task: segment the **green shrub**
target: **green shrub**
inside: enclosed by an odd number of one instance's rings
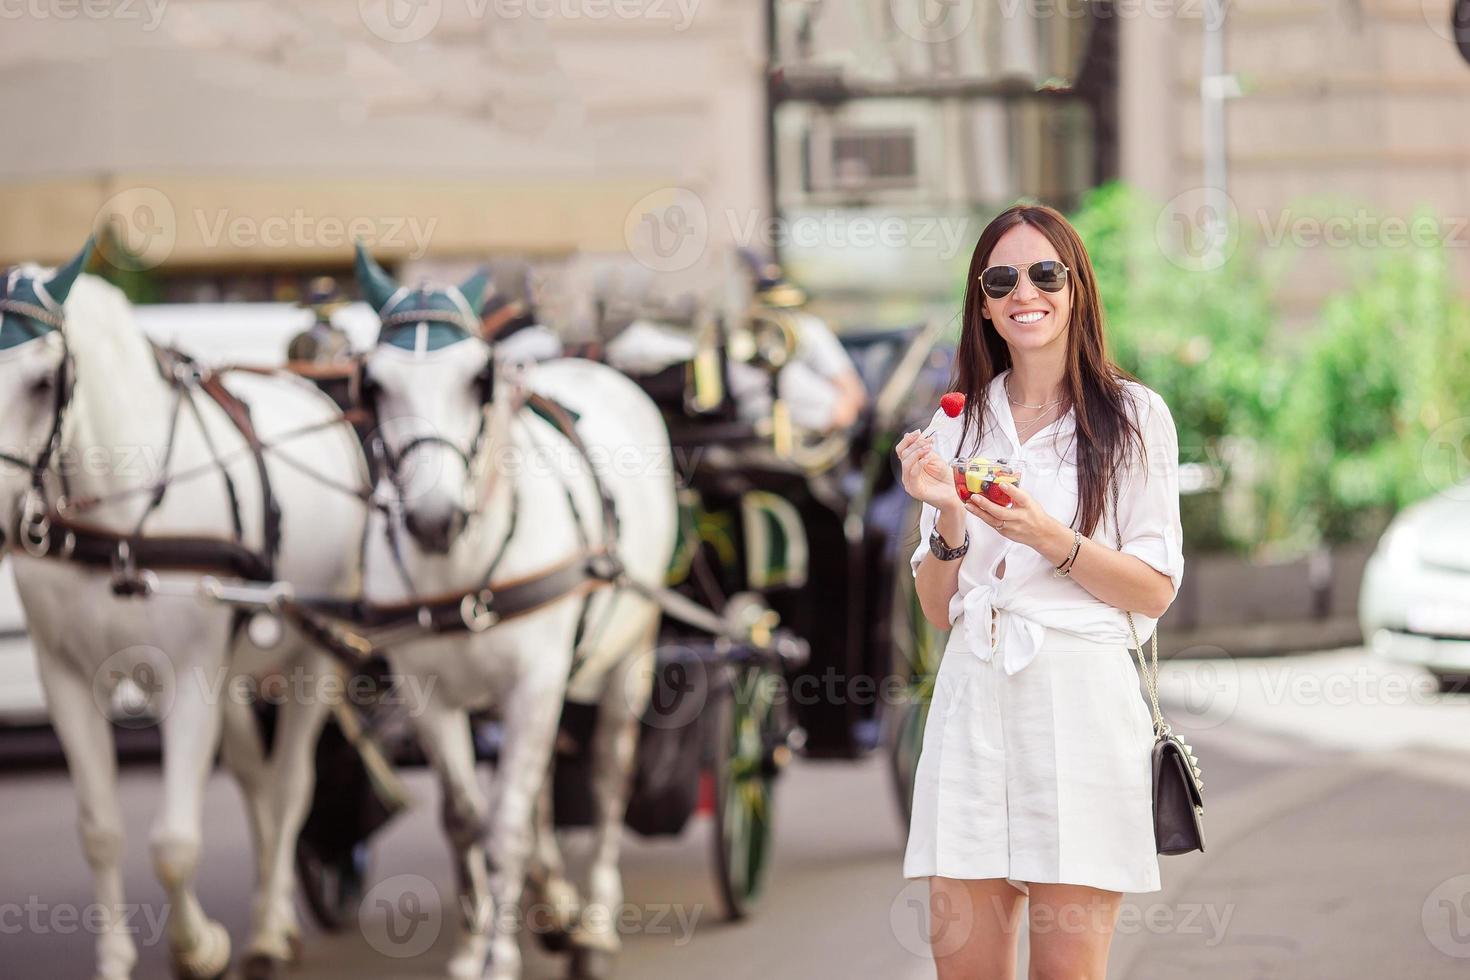
[[[1281,328],[1271,298],[1274,285],[1296,258],[1289,247],[1263,251],[1247,237],[1217,269],[1197,272],[1170,261],[1154,235],[1159,206],[1126,186],[1108,184],[1087,195],[1073,219],[1097,267],[1111,357],[1165,397],[1175,418],[1183,463],[1204,463],[1220,472],[1225,491],[1186,495],[1181,507],[1188,551],[1295,552],[1377,536],[1397,509],[1433,493],[1456,474],[1431,471],[1426,451],[1457,425],[1470,425],[1470,317],[1457,295],[1442,246],[1421,244],[1341,250],[1353,274],[1347,291],[1327,299],[1312,328],[1293,337]],[[1292,210],[1325,219],[1335,213],[1319,204]]]
[[[1375,537],[1398,509],[1437,490],[1424,466],[1424,452],[1436,428],[1470,416],[1470,322],[1455,290],[1442,247],[1422,246],[1361,250],[1348,256],[1354,271],[1350,288],[1325,302],[1317,325],[1305,340],[1287,395],[1267,439],[1272,460],[1260,490],[1267,519],[1265,539],[1304,546],[1320,541],[1332,544]]]
[[[1258,262],[1249,242],[1241,242],[1221,267],[1203,272],[1180,265],[1164,253],[1155,231],[1161,205],[1123,185],[1109,184],[1088,193],[1072,219],[1086,243],[1094,265],[1107,320],[1106,334],[1110,357],[1164,397],[1176,422],[1182,464],[1204,464],[1230,485],[1239,447],[1262,439],[1280,401],[1287,371],[1273,351],[1279,334],[1271,298],[1272,274]],[[1260,535],[1250,516],[1227,521],[1219,492],[1186,496],[1181,509],[1190,551],[1250,550]]]

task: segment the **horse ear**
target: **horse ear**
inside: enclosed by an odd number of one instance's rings
[[[95,246],[95,237],[89,237],[81,250],[70,262],[56,270],[51,279],[44,283],[45,291],[57,305],[64,305],[77,278],[88,263]]]
[[[458,288],[474,313],[478,316],[482,313],[486,301],[491,293],[490,284],[490,273],[488,269],[482,268],[461,284]]]
[[[365,298],[376,311],[381,311],[401,286],[375,261],[360,241],[356,245],[356,278]]]

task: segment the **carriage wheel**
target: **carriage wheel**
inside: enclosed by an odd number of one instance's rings
[[[906,552],[900,548],[901,568],[897,570],[892,623],[895,673],[907,678],[904,694],[888,715],[887,736],[890,754],[890,771],[897,803],[906,827],[910,820],[915,774],[936,677],[948,634],[935,628],[923,615]],[[916,526],[917,510],[910,513]]]
[[[755,905],[764,883],[770,858],[773,832],[773,794],[775,777],[789,755],[781,712],[775,695],[780,676],[760,666],[743,666],[730,669],[734,689],[717,700],[713,713],[712,766],[714,797],[714,846],[719,887],[728,920],[744,918]]]

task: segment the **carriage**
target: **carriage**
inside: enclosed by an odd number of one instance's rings
[[[696,809],[712,812],[714,864],[726,916],[744,917],[759,897],[771,852],[774,780],[794,752],[813,759],[857,759],[883,745],[888,679],[910,677],[912,584],[906,563],[916,514],[891,465],[892,449],[908,421],[927,417],[946,380],[949,359],[940,322],[892,330],[851,332],[842,339],[869,393],[869,403],[853,426],[821,438],[782,433],[779,409],[773,423],[740,421],[729,394],[728,365],[735,356],[778,372],[798,341],[798,329],[781,310],[763,309],[729,332],[715,324],[694,359],[637,380],[663,409],[677,459],[681,459],[681,541],[668,581],[677,592],[708,609],[760,616],[801,643],[801,656],[775,657],[702,637],[676,618],[665,620],[653,702],[642,724],[638,766],[626,823],[648,836],[681,834]],[[558,822],[576,811],[570,759],[558,758]],[[688,739],[682,720],[687,718],[699,737]]]

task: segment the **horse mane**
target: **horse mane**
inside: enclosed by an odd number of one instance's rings
[[[143,378],[156,379],[158,375],[157,363],[146,335],[133,316],[130,304],[121,291],[101,278],[85,274],[78,277],[65,304],[65,330],[68,346],[76,363],[79,384],[87,384],[103,378],[107,384],[122,378],[135,384]]]

